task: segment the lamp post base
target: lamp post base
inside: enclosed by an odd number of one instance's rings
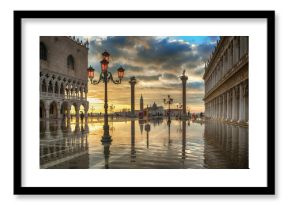
[[[110,135],[106,136],[103,136],[101,140],[102,143],[107,143],[112,142],[112,139]]]

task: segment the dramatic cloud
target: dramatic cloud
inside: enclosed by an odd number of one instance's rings
[[[171,94],[176,100],[181,102],[181,81],[179,77],[185,69],[188,76],[187,88],[188,98],[188,103],[194,103],[190,105],[193,111],[195,106],[203,110],[202,100],[204,89],[202,77],[204,70],[204,63],[212,52],[219,37],[213,36],[202,36],[198,37],[190,36],[186,36],[152,37],[148,36],[144,37],[138,36],[113,36],[111,37],[83,37],[89,39],[90,44],[89,51],[89,65],[91,65],[96,69],[96,73],[100,73],[100,67],[101,53],[107,50],[111,55],[109,67],[109,71],[116,77],[116,70],[122,65],[125,69],[125,77],[122,84],[118,86],[114,85],[109,96],[111,96],[114,103],[129,107],[130,90],[128,81],[130,77],[135,76],[137,80],[136,89],[136,94],[140,95],[143,94],[144,99],[149,101],[153,99],[162,104],[162,95]],[[92,93],[90,97],[103,99],[103,90],[97,91],[103,86],[90,86]],[[136,107],[139,107],[139,100],[136,98]],[[149,105],[153,102],[147,102]]]

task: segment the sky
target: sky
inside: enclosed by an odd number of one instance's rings
[[[114,79],[118,79],[116,70],[121,66],[125,69],[125,76],[120,85],[116,85],[112,83],[108,83],[108,94],[109,108],[112,104],[115,112],[130,108],[130,85],[128,81],[130,77],[135,76],[137,80],[135,88],[135,108],[137,111],[140,107],[140,96],[143,95],[144,102],[144,106],[151,106],[154,102],[158,105],[168,108],[163,103],[163,99],[170,95],[173,99],[173,103],[172,108],[177,108],[178,104],[182,104],[182,86],[179,77],[185,69],[188,77],[187,86],[187,106],[190,112],[204,112],[203,100],[204,92],[204,82],[202,78],[204,71],[204,63],[209,57],[217,43],[219,37],[215,36],[119,36],[84,36],[80,38],[89,40],[89,55],[88,64],[92,66],[95,70],[95,79],[99,78],[100,72],[100,62],[102,58],[101,54],[106,50],[110,53],[110,61],[108,71],[112,72]],[[104,84],[92,85],[89,83],[88,101],[90,102],[90,108],[89,112],[103,112]]]

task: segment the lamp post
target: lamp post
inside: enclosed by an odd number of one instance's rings
[[[168,109],[169,107],[168,111],[169,109],[168,114],[168,119],[170,120],[171,115],[170,110],[170,105],[173,104],[173,100],[170,96],[169,94],[167,98],[168,99],[164,99],[164,104],[168,104]]]
[[[114,111],[115,107],[112,103],[112,105],[110,105],[110,109],[112,122],[112,126],[110,130],[113,132],[114,130],[113,124],[114,116]]]
[[[90,80],[91,84],[96,85],[102,82],[105,84],[104,99],[104,112],[105,110],[104,119],[104,127],[103,125],[104,133],[101,141],[104,146],[104,149],[105,159],[108,160],[108,147],[109,147],[112,140],[110,134],[109,135],[108,115],[108,105],[107,86],[108,82],[112,81],[115,84],[121,84],[121,81],[124,76],[124,72],[125,70],[121,67],[117,68],[118,74],[118,80],[114,80],[113,77],[112,73],[108,71],[108,67],[110,54],[106,51],[102,54],[103,59],[100,61],[101,65],[101,68],[102,72],[101,72],[98,80],[93,80],[94,76],[94,70],[91,65],[87,70],[88,76]],[[107,160],[106,163],[107,164]]]

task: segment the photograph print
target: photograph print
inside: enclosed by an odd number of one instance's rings
[[[39,120],[40,124],[39,163],[40,169],[249,169],[249,89],[248,85],[249,57],[249,36],[39,36],[39,65],[40,79]]]

